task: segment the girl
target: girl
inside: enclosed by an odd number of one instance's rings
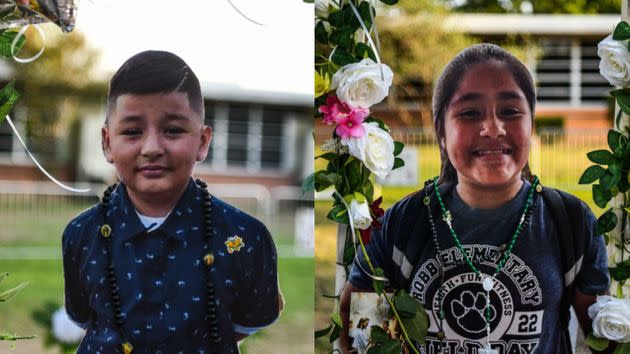
[[[597,295],[608,291],[609,281],[603,237],[595,234],[596,219],[586,205],[568,194],[541,186],[539,180],[531,175],[527,162],[529,153],[535,107],[535,88],[527,68],[511,54],[493,44],[477,44],[462,51],[446,66],[435,87],[433,101],[434,126],[441,153],[440,177],[427,182],[425,188],[395,204],[383,217],[381,230],[374,230],[367,251],[375,267],[381,267],[393,288],[406,290],[424,306],[429,318],[429,328],[425,349],[427,353],[562,353],[571,352],[567,329],[569,305],[573,305],[585,333],[590,332],[590,322],[586,311]],[[361,252],[357,258],[342,297],[342,317],[347,312],[351,291],[371,291],[372,278],[360,269],[369,269]],[[570,222],[559,223],[556,214],[570,214]]]

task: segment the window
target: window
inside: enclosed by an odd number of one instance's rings
[[[590,40],[568,39],[543,39],[540,44],[543,53],[536,65],[537,91],[538,101],[544,104],[568,104],[572,106],[589,105],[605,105],[607,93],[611,87],[599,73],[599,58],[597,54],[597,42]]]
[[[543,54],[536,66],[536,72],[538,91],[537,95],[540,102],[569,102],[571,99],[571,42],[568,40],[545,40],[541,42],[541,47]]]
[[[217,102],[212,103],[206,103],[206,112],[205,123],[213,127],[213,138],[206,161],[216,171],[223,169],[241,168],[250,171],[283,170],[287,168],[290,157],[290,151],[295,141],[294,134],[290,128],[292,112],[290,108],[269,105]]]

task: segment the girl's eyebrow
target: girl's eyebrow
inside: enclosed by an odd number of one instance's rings
[[[458,97],[450,103],[452,104],[456,104],[464,102],[476,100],[481,98],[485,95],[475,92],[470,92],[472,93],[467,93]],[[502,91],[497,94],[497,96],[500,100],[504,100],[517,99],[523,98],[523,95],[515,91]]]

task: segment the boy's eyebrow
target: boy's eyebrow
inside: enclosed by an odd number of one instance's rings
[[[133,123],[138,122],[142,120],[142,117],[138,115],[129,115],[121,118],[120,121],[121,124],[128,123]]]
[[[185,122],[191,121],[191,118],[187,116],[175,113],[167,113],[162,119],[162,120],[171,121],[187,121]]]

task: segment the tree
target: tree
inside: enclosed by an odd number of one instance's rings
[[[107,89],[106,83],[97,79],[93,70],[100,54],[95,50],[89,47],[85,38],[80,32],[62,34],[57,27],[45,25],[46,40],[44,44],[37,34],[29,30],[26,34],[28,39],[18,57],[28,57],[39,51],[45,45],[45,52],[32,63],[22,64],[9,59],[8,64],[12,67],[16,81],[16,86],[21,95],[16,111],[16,119],[21,120],[26,129],[23,133],[27,138],[29,147],[49,168],[66,167],[71,174],[62,177],[71,178],[74,171],[73,165],[77,155],[76,123],[81,116],[81,109],[89,104],[100,105]]]

